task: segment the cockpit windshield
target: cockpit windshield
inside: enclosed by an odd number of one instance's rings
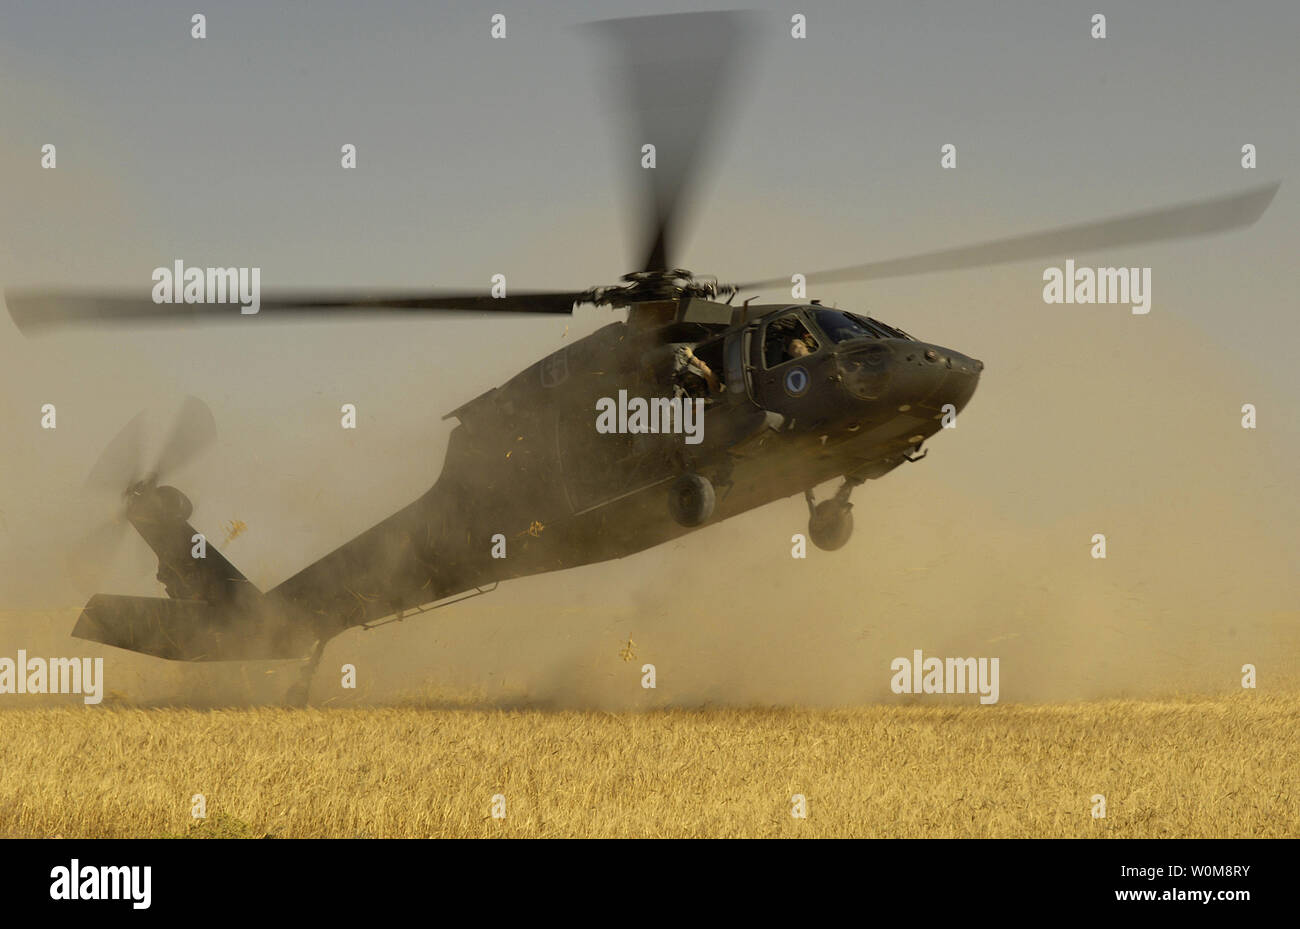
[[[852,339],[889,337],[862,319],[842,311],[829,309],[817,309],[815,313],[816,322],[832,342],[838,343]]]
[[[868,318],[864,321],[879,330],[883,331],[890,338],[910,340],[914,340],[912,336],[906,332],[896,327],[872,318]],[[860,321],[863,317],[854,317]]]
[[[838,310],[821,308],[815,311],[816,323],[833,342],[838,343],[852,339],[871,338],[886,339],[909,338],[901,331],[874,320]]]

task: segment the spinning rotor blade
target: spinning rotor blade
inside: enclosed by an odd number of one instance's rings
[[[528,291],[497,298],[481,294],[377,295],[331,295],[305,296],[275,295],[261,302],[263,309],[282,310],[318,309],[330,311],[354,309],[361,313],[371,310],[418,311],[425,310],[486,311],[518,313],[567,314],[584,298],[584,292]]]
[[[104,522],[87,534],[82,543],[78,547],[76,553],[80,555],[86,555],[97,556],[103,553],[112,554],[123,539],[126,529],[129,524],[124,514],[119,514]]]
[[[143,428],[146,412],[142,410],[120,430],[100,455],[84,483],[84,487],[89,493],[83,496],[84,504],[89,512],[105,512],[105,497],[111,498],[111,515],[64,552],[65,565],[76,586],[85,593],[95,593],[98,581],[108,573],[118,557],[126,536],[127,521],[124,500],[127,490],[144,476],[143,445]]]
[[[261,299],[257,315],[277,318],[308,318],[316,315],[365,317],[380,312],[446,311],[566,314],[585,296],[583,292],[534,291],[516,292],[498,299],[482,293],[432,292],[421,293],[368,291],[356,293],[325,293],[289,292],[269,293]],[[16,326],[25,334],[67,325],[103,325],[122,323],[239,320],[246,317],[237,303],[154,303],[150,297],[151,283],[137,294],[42,291],[5,292],[5,301]]]
[[[85,481],[86,488],[121,495],[133,484],[143,477],[143,458],[142,443],[144,412],[142,411],[123,427],[100,455]]]
[[[208,406],[196,397],[187,396],[150,472],[145,473],[142,448],[143,425],[147,411],[142,411],[123,427],[100,455],[85,482],[85,488],[122,495],[136,482],[148,478],[154,480],[183,466],[216,440],[215,420]]]
[[[99,580],[109,572],[120,553],[128,524],[124,512],[119,512],[116,516],[104,522],[89,533],[79,542],[66,552],[65,563],[68,571],[77,587],[87,593],[96,592]]]
[[[1119,217],[897,259],[874,262],[805,275],[808,284],[857,281],[962,269],[1147,242],[1167,241],[1208,235],[1254,224],[1269,205],[1280,186],[1280,181],[1237,194]],[[738,285],[739,291],[790,285],[787,277]]]
[[[217,436],[214,417],[207,405],[196,397],[187,396],[168,436],[159,454],[152,473],[155,478],[181,468],[214,442]]]
[[[610,83],[625,86],[625,107],[638,119],[637,134],[623,157],[641,174],[638,183],[646,185],[643,226],[646,230],[641,270],[656,271],[674,267],[671,261],[691,188],[718,127],[727,93],[742,55],[751,45],[751,16],[735,11],[661,15],[594,22],[591,27],[612,41],[616,74]],[[657,160],[654,168],[640,168],[642,145],[654,144]]]
[[[114,564],[129,524],[125,502],[126,493],[140,480],[157,483],[159,477],[182,467],[215,441],[216,431],[213,415],[205,403],[192,395],[185,398],[170,431],[165,439],[151,473],[145,474],[142,450],[143,424],[148,411],[142,411],[123,427],[101,454],[85,483],[87,490],[110,493],[113,498],[113,515],[93,530],[67,552],[66,561],[69,572],[78,586],[89,592],[96,590],[97,582]],[[102,509],[102,503],[86,497],[88,509]]]

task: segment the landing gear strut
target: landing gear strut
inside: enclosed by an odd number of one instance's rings
[[[285,703],[290,706],[301,708],[306,707],[311,683],[314,673],[321,661],[328,638],[323,636],[317,643],[312,656],[302,670],[300,678],[295,684],[291,686],[285,697]]]
[[[844,482],[830,499],[816,504],[812,490],[804,492],[809,509],[809,537],[816,547],[825,551],[833,551],[843,547],[852,535],[853,529],[852,504],[848,501],[852,490],[862,482],[846,477]]]

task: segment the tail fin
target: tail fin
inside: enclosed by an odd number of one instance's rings
[[[310,626],[270,608],[262,597],[236,606],[231,604],[215,605],[205,601],[96,594],[87,604],[71,633],[76,637],[166,659],[192,661],[218,661],[303,658],[309,651],[316,637]]]

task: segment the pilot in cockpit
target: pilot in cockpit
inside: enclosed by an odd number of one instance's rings
[[[810,344],[811,336],[804,336],[796,335],[791,338],[786,347],[786,355],[787,359],[791,359],[805,357],[811,354],[815,351],[815,345]]]

